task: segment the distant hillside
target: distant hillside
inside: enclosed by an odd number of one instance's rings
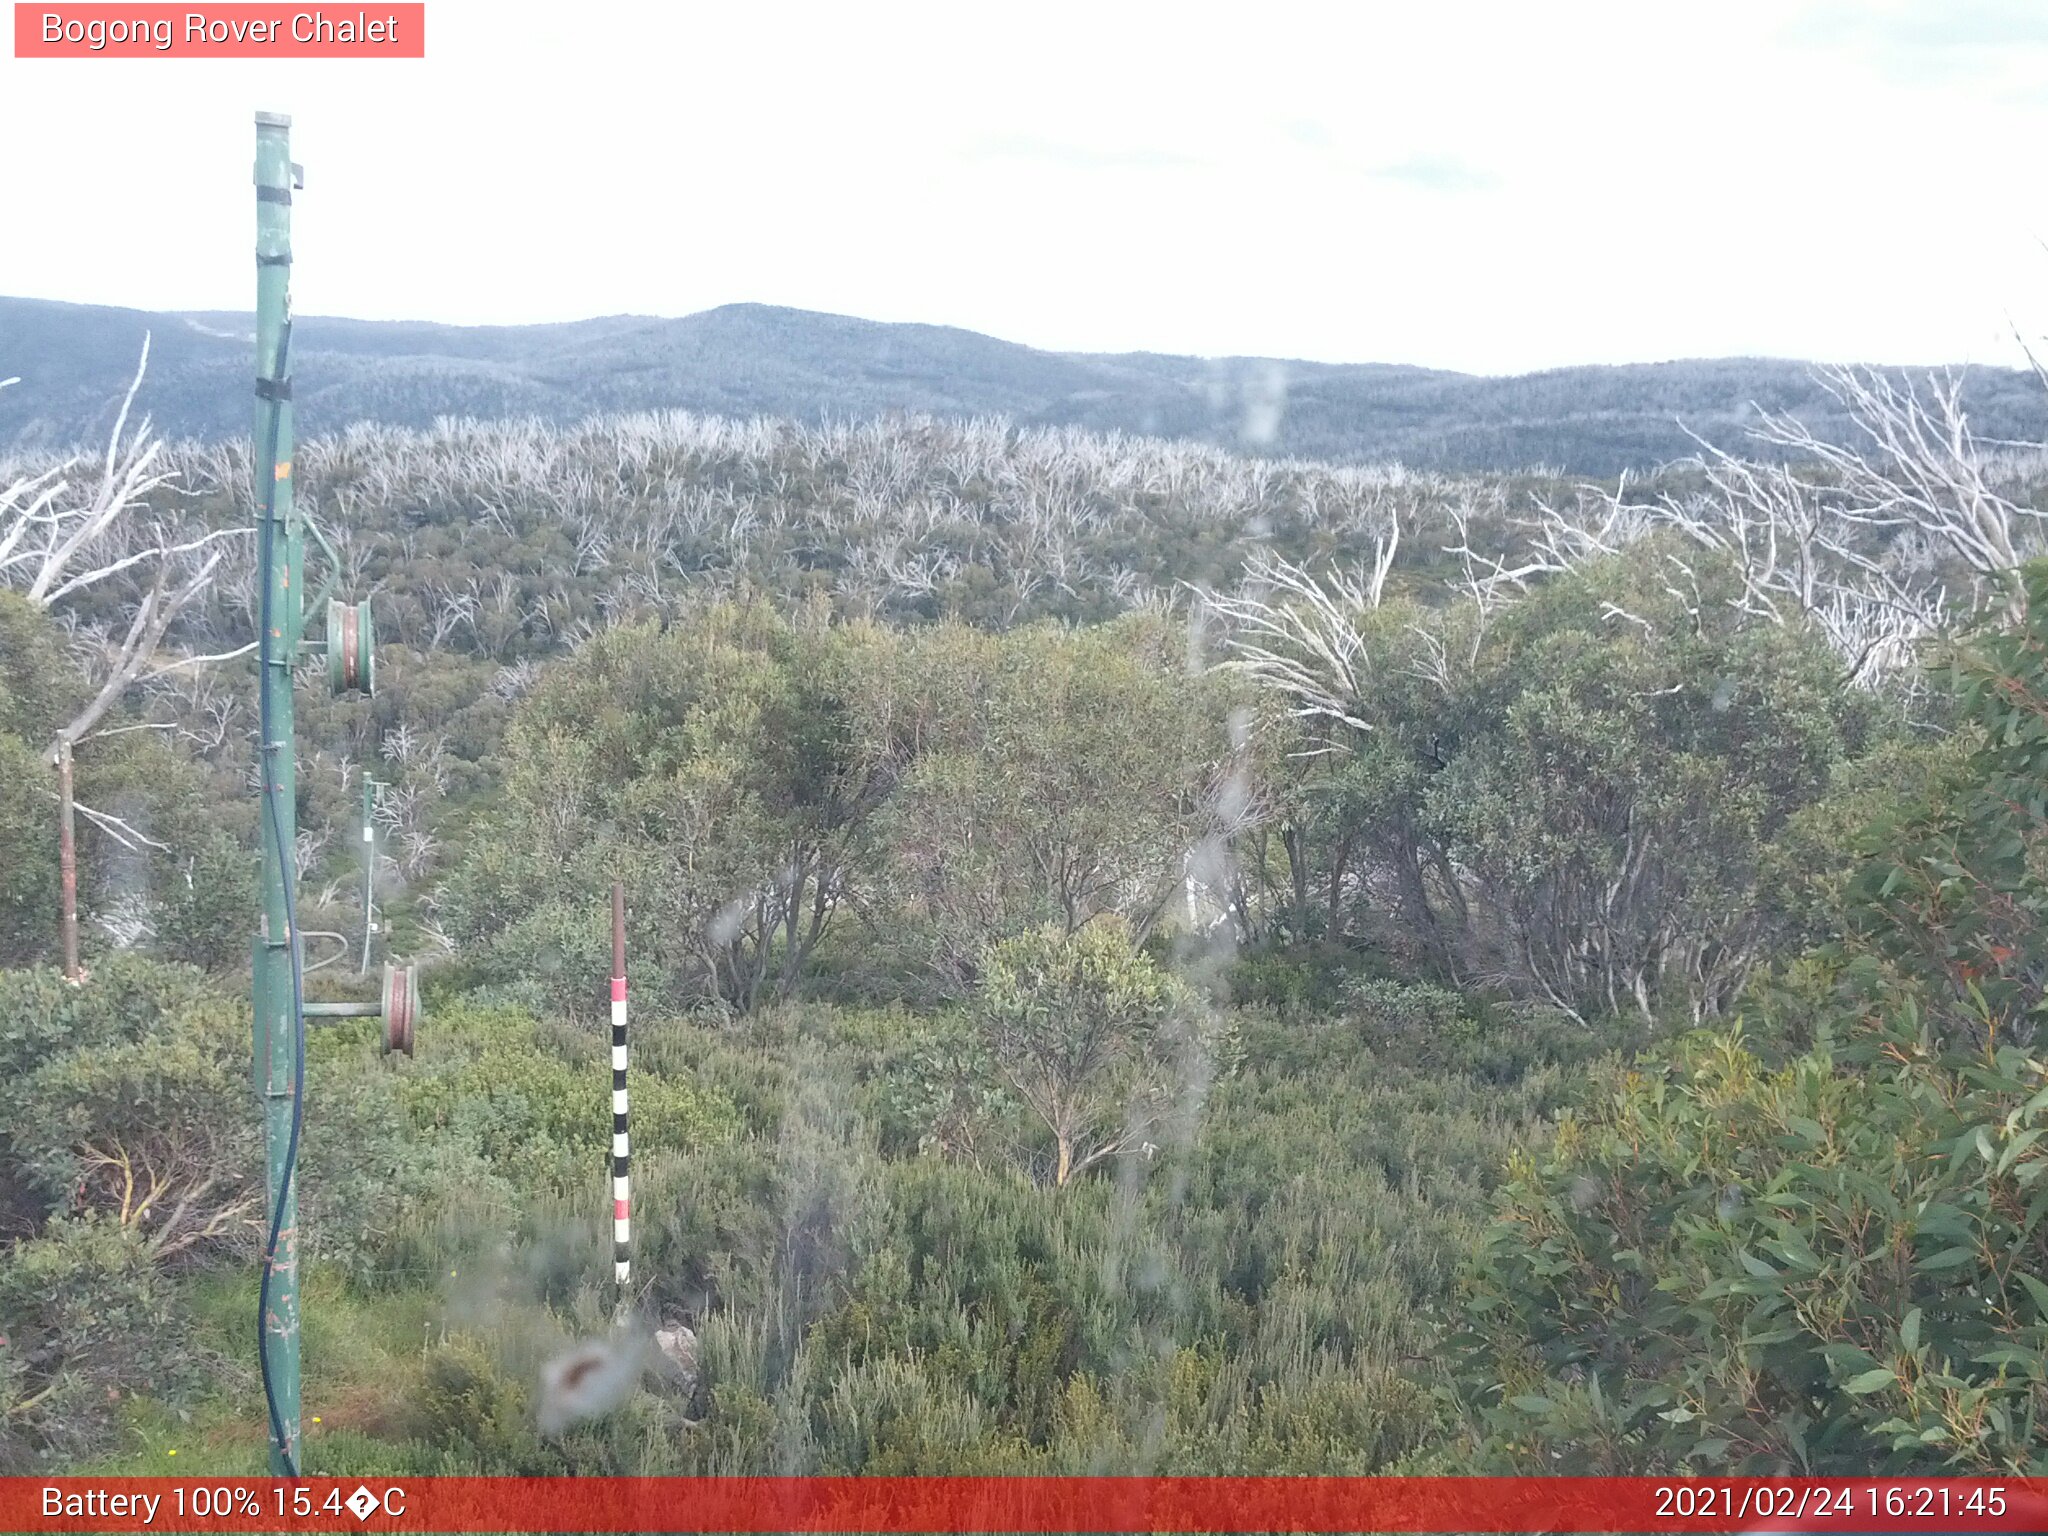
[[[1050,353],[954,328],[877,322],[747,303],[676,319],[613,317],[556,325],[475,327],[303,317],[295,325],[293,371],[301,432],[323,434],[362,420],[427,425],[437,416],[578,418],[602,411],[678,408],[710,413],[841,419],[902,411],[953,415],[1000,414],[1026,424],[1068,424],[1204,440],[1256,452],[1475,471],[1548,466],[1595,477],[1649,466],[1692,451],[1679,421],[1726,447],[1739,444],[1754,403],[1838,427],[1837,412],[1800,362],[1736,359],[1558,370],[1505,379],[1385,365],[1332,365],[1263,359]],[[253,339],[247,314],[161,313],[0,297],[0,376],[21,375],[22,384],[0,391],[0,448],[67,446],[103,432],[147,330],[155,339],[144,405],[167,434],[211,438],[247,431]],[[1992,438],[2048,437],[2048,402],[2031,374],[1986,368],[1969,374],[1967,396],[1977,430]]]

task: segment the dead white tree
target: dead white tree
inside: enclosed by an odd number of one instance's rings
[[[1959,611],[1994,606],[2015,618],[2024,604],[2018,568],[2048,547],[2048,517],[2001,490],[1998,455],[1970,432],[1956,375],[1930,377],[1925,390],[1873,370],[1819,369],[1819,382],[1847,411],[1852,431],[1844,442],[1827,441],[1790,414],[1763,413],[1751,436],[1773,453],[1758,460],[1727,452],[1694,435],[1698,455],[1675,466],[1654,498],[1636,501],[1626,476],[1615,490],[1584,486],[1569,505],[1538,504],[1536,517],[1513,522],[1525,535],[1520,549],[1502,553],[1478,549],[1454,508],[1459,542],[1446,550],[1462,562],[1461,588],[1486,612],[1528,591],[1533,582],[1583,568],[1653,534],[1676,534],[1683,543],[1662,555],[1666,590],[1698,623],[1703,576],[1686,544],[1734,575],[1738,590],[1722,600],[1742,614],[1776,626],[1805,623],[1824,637],[1858,687],[1912,689],[1918,685],[1915,661],[1922,641],[1949,630]],[[1967,576],[1971,599],[1960,603],[1944,578]],[[1607,617],[1649,628],[1645,619],[1609,603]]]
[[[1462,498],[1448,509],[1460,541],[1444,550],[1460,560],[1461,575],[1450,584],[1472,598],[1486,614],[1529,591],[1532,580],[1569,573],[1617,553],[1653,529],[1654,513],[1625,500],[1626,477],[1622,478],[1622,491],[1610,496],[1583,487],[1575,504],[1561,508],[1541,499],[1535,502],[1535,516],[1505,520],[1525,536],[1521,550],[1499,555],[1474,546],[1471,533],[1472,499]]]
[[[2044,513],[2008,498],[1991,477],[1995,457],[1971,430],[1962,402],[1960,374],[1930,375],[1924,393],[1910,381],[1896,383],[1878,371],[1836,367],[1818,371],[1821,385],[1847,408],[1857,440],[1844,444],[1828,443],[1790,415],[1766,415],[1757,437],[1830,472],[1840,492],[1842,516],[1866,526],[1914,528],[1933,538],[2004,597],[2015,617],[2025,603],[2018,568],[2044,549]]]
[[[150,345],[146,336],[134,377],[125,393],[103,456],[95,460],[78,458],[0,483],[0,581],[40,609],[77,618],[77,599],[119,579],[127,583],[122,622],[103,632],[79,626],[93,636],[100,684],[85,705],[57,729],[45,752],[57,776],[62,937],[66,975],[78,981],[74,817],[79,813],[122,840],[149,841],[120,819],[75,802],[71,754],[134,683],[148,675],[174,621],[207,589],[225,553],[222,543],[249,531],[238,527],[195,533],[146,516],[148,497],[177,476],[161,463],[163,446],[144,417],[130,433],[128,421],[146,372]]]
[[[1682,467],[1697,474],[1701,488],[1630,506],[1624,490],[1605,498],[1608,507],[1676,532],[1732,569],[1742,585],[1729,605],[1775,625],[1804,620],[1820,631],[1860,687],[1915,686],[1920,643],[1949,629],[1958,612],[2000,607],[2009,621],[2025,606],[2019,567],[2048,547],[2042,513],[2005,493],[1996,475],[2001,456],[1972,434],[1961,400],[1961,379],[1954,374],[1930,376],[1924,389],[1873,370],[1819,369],[1818,381],[1845,409],[1852,427],[1846,441],[1829,441],[1792,415],[1763,413],[1751,435],[1777,455],[1764,462],[1738,457],[1695,437],[1701,452]],[[1696,598],[1699,583],[1684,559],[1666,559]],[[1968,578],[1970,598],[1960,604],[1944,576]]]
[[[1696,467],[1706,488],[1683,496],[1665,495],[1645,514],[1723,562],[1741,584],[1728,606],[1778,627],[1804,621],[1821,633],[1858,686],[1876,687],[1909,675],[1919,641],[1947,629],[1951,619],[1949,595],[1922,558],[1931,530],[1914,519],[1909,537],[1875,549],[1868,529],[1893,522],[1870,514],[1867,498],[1853,498],[1837,480],[1816,481],[1812,466],[1744,461],[1702,442]],[[1689,562],[1675,554],[1667,556],[1668,590],[1698,614],[1699,582]]]
[[[1363,732],[1373,728],[1359,713],[1372,664],[1369,643],[1360,623],[1361,615],[1379,607],[1400,540],[1399,515],[1390,506],[1377,533],[1371,570],[1349,573],[1333,565],[1323,578],[1267,550],[1247,560],[1244,587],[1234,594],[1202,593],[1205,610],[1220,620],[1229,654],[1222,665],[1280,693],[1293,717],[1306,722],[1321,742],[1314,751],[1337,751],[1341,734],[1330,727]]]
[[[427,582],[420,602],[432,626],[428,642],[429,649],[438,651],[446,645],[458,629],[467,626],[474,635],[481,598],[478,580],[472,576],[464,589],[458,589],[450,582],[438,579]]]

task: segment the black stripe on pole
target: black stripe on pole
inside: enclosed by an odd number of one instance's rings
[[[626,1088],[626,1071],[622,1068],[615,1068],[613,1072],[613,1090],[622,1090]]]
[[[625,1112],[615,1112],[614,1117],[613,1129],[615,1134],[621,1134],[626,1133],[628,1129],[627,1116]]]
[[[613,1177],[627,1177],[629,1173],[630,1154],[624,1155],[615,1155],[613,1159]]]
[[[622,1046],[626,1044],[626,1026],[622,1024],[613,1024],[612,1029],[612,1045],[617,1046]]]

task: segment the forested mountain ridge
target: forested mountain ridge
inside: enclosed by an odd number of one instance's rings
[[[884,323],[756,304],[733,304],[677,319],[618,316],[547,325],[477,327],[305,317],[296,323],[294,371],[302,431],[327,434],[361,421],[425,427],[437,418],[531,416],[566,424],[598,413],[677,408],[711,414],[843,420],[901,412],[1006,417],[1022,425],[1070,425],[1203,441],[1248,452],[1465,472],[1549,466],[1569,474],[1604,477],[1681,458],[1696,450],[1688,430],[1733,451],[1760,409],[1795,413],[1823,436],[1840,436],[1848,415],[1801,361],[1741,358],[1561,369],[1501,379],[1396,365],[1047,352],[952,327]],[[232,313],[166,313],[0,297],[0,376],[21,376],[24,387],[0,394],[0,448],[72,447],[101,436],[147,332],[153,360],[140,402],[167,436],[219,439],[247,432],[250,317]],[[1983,439],[2041,438],[2043,405],[2030,374],[1988,367],[1967,373],[1963,402]]]

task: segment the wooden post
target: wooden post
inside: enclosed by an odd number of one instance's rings
[[[64,974],[67,981],[76,984],[82,981],[79,954],[77,911],[77,878],[75,832],[73,756],[70,739],[59,740],[57,752],[57,769],[60,806],[60,913]]]

